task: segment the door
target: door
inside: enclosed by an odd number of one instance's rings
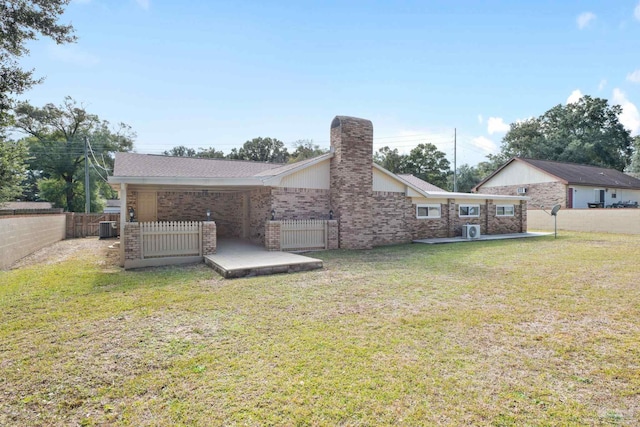
[[[600,204],[600,207],[604,207],[605,199],[605,190],[601,189],[596,189],[595,192],[595,202]]]
[[[157,221],[157,196],[156,192],[138,192],[138,212],[136,213],[137,221],[142,222],[150,222]]]
[[[574,189],[570,187],[569,187],[567,191],[567,209],[572,209],[573,207],[573,201]]]

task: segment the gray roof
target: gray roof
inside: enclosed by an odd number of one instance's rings
[[[552,161],[518,158],[518,159],[554,176],[559,178],[566,183],[570,185],[587,185],[609,187],[635,189],[640,189],[640,180],[636,179],[617,170],[594,166]]]
[[[274,163],[265,163],[248,161],[181,157],[173,157],[169,156],[118,152],[115,157],[114,177],[171,177],[194,178],[243,178],[255,176],[261,172],[282,167],[284,164]]]
[[[555,177],[560,181],[568,185],[583,185],[627,189],[640,189],[640,180],[617,170],[594,166],[563,162],[522,158],[514,157],[478,184],[473,190],[476,190],[496,175],[503,169],[510,164],[515,161],[523,162],[535,168]]]
[[[440,188],[411,174],[398,174],[396,175],[408,182],[414,186],[424,191],[431,192],[446,192],[446,190]]]

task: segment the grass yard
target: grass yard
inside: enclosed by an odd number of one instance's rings
[[[81,251],[63,261],[0,272],[0,425],[349,425],[485,425],[489,426],[588,425],[640,425],[640,236],[564,233],[555,241],[553,237],[444,245],[403,245],[372,250],[323,252],[313,255],[326,261],[324,271],[233,280],[220,279],[204,265],[123,272],[104,261],[104,255]]]

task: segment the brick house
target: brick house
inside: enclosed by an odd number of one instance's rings
[[[477,185],[472,191],[483,194],[525,195],[530,196],[529,209],[549,208],[559,203],[563,208],[614,207],[623,202],[640,202],[640,180],[613,169],[571,163],[520,158],[513,158]]]
[[[365,249],[376,246],[409,242],[420,238],[461,236],[464,224],[479,224],[481,234],[498,234],[526,232],[526,197],[447,192],[413,176],[393,174],[373,162],[373,127],[371,121],[338,115],[332,122],[330,130],[331,152],[307,160],[287,165],[232,160],[184,158],[128,153],[116,153],[114,174],[108,181],[119,190],[122,201],[121,216],[127,219],[132,212],[136,221],[122,222],[121,235],[123,242],[122,263],[126,266],[128,259],[134,259],[136,255],[128,255],[129,247],[139,250],[138,236],[128,239],[137,222],[205,221],[209,210],[212,225],[205,223],[215,235],[209,245],[214,252],[217,238],[245,239],[273,250],[281,250],[280,229],[283,221],[320,220],[327,223],[326,248]]]

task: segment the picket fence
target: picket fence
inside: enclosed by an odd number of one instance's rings
[[[202,256],[202,223],[193,221],[182,222],[174,221],[172,222],[144,222],[140,223],[140,230],[142,245],[142,259],[150,258],[181,256]]]
[[[283,220],[281,223],[281,250],[327,249],[327,222],[324,220]]]

